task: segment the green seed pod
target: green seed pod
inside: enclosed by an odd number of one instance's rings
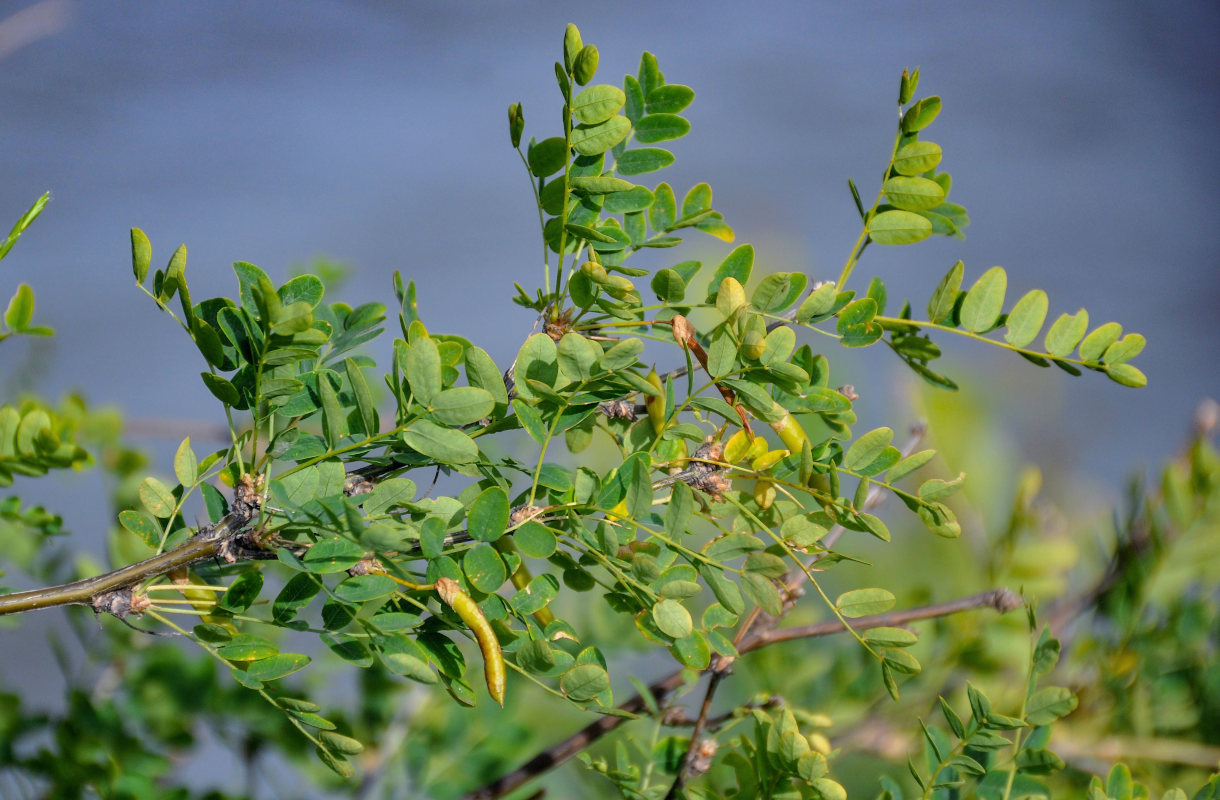
[[[655,434],[661,434],[665,427],[665,410],[664,385],[661,379],[653,368],[646,378],[649,383],[661,391],[662,397],[655,397],[651,395],[645,395],[644,402],[652,428]]]
[[[462,590],[456,582],[446,577],[441,577],[436,581],[435,588],[441,600],[452,608],[473,633],[484,659],[485,678],[489,694],[503,708],[505,695],[506,669],[500,645],[492,627],[474,600]]]

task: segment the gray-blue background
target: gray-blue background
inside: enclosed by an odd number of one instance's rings
[[[24,386],[51,395],[81,387],[94,404],[120,404],[133,419],[223,420],[197,379],[203,363],[177,328],[132,286],[127,229],[142,226],[161,265],[180,241],[190,248],[189,276],[195,298],[235,292],[230,261],[251,260],[282,280],[289,265],[323,252],[356,266],[341,299],[393,303],[389,277],[395,268],[418,284],[424,317],[433,329],[465,334],[507,365],[534,320],[507,300],[513,280],[534,287],[541,279],[536,211],[520,163],[506,141],[505,107],[523,100],[529,137],[556,133],[559,104],[552,71],[566,21],[574,21],[601,52],[600,82],[619,83],[644,48],[656,53],[668,81],[693,85],[692,134],[672,144],[679,161],[664,177],[679,190],[705,179],[740,241],[757,245],[760,270],[804,270],[814,279],[835,278],[859,228],[844,180],[851,176],[871,198],[892,139],[897,78],[903,67],[922,67],[921,94],[941,94],[945,109],[925,137],[942,144],[955,199],[974,219],[965,242],[940,238],[909,248],[870,248],[856,276],[883,275],[894,299],[912,295],[918,309],[953,260],[964,259],[969,282],[995,263],[1009,269],[1011,298],[1035,286],[1048,290],[1053,315],[1087,306],[1095,324],[1113,319],[1149,337],[1138,363],[1150,387],[1128,391],[1093,373],[1076,380],[987,347],[947,342],[946,370],[966,381],[963,400],[1001,402],[1008,436],[1022,459],[1115,490],[1126,472],[1156,463],[1177,448],[1197,400],[1220,391],[1216,197],[1217,6],[1213,3],[603,3],[599,4],[247,2],[173,3],[51,3],[58,30],[0,59],[0,225],[50,188],[55,199],[0,268],[4,296],[22,279],[37,291],[37,320],[58,330],[49,347],[6,341],[0,371],[7,398]],[[869,427],[909,419],[907,374],[894,358],[865,353],[849,377],[871,401],[861,422]],[[83,541],[97,541],[105,491],[94,479],[19,486],[26,495],[53,504]],[[716,263],[728,249],[706,238],[686,252],[656,251],[640,265],[659,268],[687,256]],[[1,18],[30,4],[3,2]]]

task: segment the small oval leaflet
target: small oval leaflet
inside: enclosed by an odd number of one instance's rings
[[[1044,322],[1049,304],[1046,293],[1038,288],[1029,292],[1020,299],[1010,312],[1007,319],[1007,331],[1004,339],[1016,347],[1025,347],[1035,339]]]
[[[578,702],[592,700],[604,691],[610,688],[609,677],[605,669],[598,665],[590,664],[584,664],[573,667],[560,678],[560,686],[564,693],[571,699]]]
[[[631,123],[627,118],[620,116],[613,116],[603,122],[595,125],[582,125],[573,130],[571,136],[572,147],[581,155],[596,155],[611,149],[625,138],[631,129]],[[628,174],[621,170],[619,174]]]
[[[932,223],[927,219],[917,214],[907,211],[895,210],[878,213],[870,219],[867,225],[870,239],[881,245],[900,245],[916,243],[929,237],[932,233]]]
[[[933,209],[945,200],[945,193],[942,187],[934,181],[919,177],[896,177],[887,180],[883,186],[883,190],[892,204],[898,208],[910,211],[917,211]]]
[[[1002,310],[1007,282],[1006,273],[1002,267],[996,266],[986,271],[973,285],[962,304],[960,314],[962,326],[973,333],[983,333],[993,328]]]
[[[885,589],[877,588],[851,590],[840,595],[835,602],[835,606],[842,615],[849,618],[855,618],[885,612],[892,608],[895,603],[895,596]]]
[[[614,86],[604,84],[589,87],[577,94],[572,103],[572,112],[579,122],[584,124],[593,125],[604,122],[614,116],[623,106],[626,100],[626,96],[622,90]]]
[[[942,150],[940,146],[932,142],[922,141],[916,141],[903,146],[895,155],[893,163],[894,169],[902,175],[909,176],[919,175],[933,169],[940,163],[942,156]]]

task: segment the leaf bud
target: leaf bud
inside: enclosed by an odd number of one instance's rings
[[[508,115],[511,145],[515,148],[519,147],[524,127],[524,120],[522,104],[518,103],[511,103],[508,109]]]

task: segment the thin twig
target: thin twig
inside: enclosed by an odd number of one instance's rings
[[[852,629],[865,630],[878,627],[898,627],[916,621],[946,616],[973,609],[989,607],[1003,613],[1019,608],[1023,604],[1020,596],[1005,587],[938,604],[863,617],[852,622]],[[837,619],[804,626],[766,631],[748,640],[743,651],[748,652],[772,644],[799,639],[823,636],[846,631],[847,627]]]
[[[678,773],[665,796],[665,800],[674,800],[689,778],[696,776],[693,766],[700,748],[699,741],[708,722],[710,709],[715,694],[720,683],[728,673],[727,669],[713,670],[699,713],[691,733],[691,741]]]

